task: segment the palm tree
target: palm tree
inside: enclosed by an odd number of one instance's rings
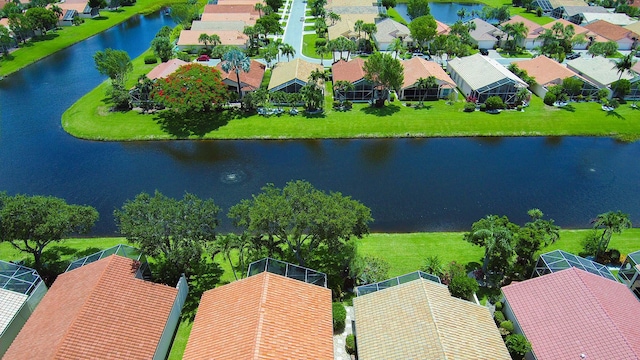
[[[619,79],[617,80],[620,80],[625,71],[630,73],[630,69],[638,62],[633,59],[633,53],[629,53],[629,54],[625,56],[615,63],[613,69],[616,69],[619,74]]]
[[[512,31],[512,35],[514,42],[514,46],[513,50],[515,51],[519,45],[526,37],[529,30],[525,25],[523,22],[518,22],[513,24]]]
[[[235,280],[238,280],[236,269],[232,261],[231,253],[233,249],[239,250],[239,240],[237,235],[232,233],[225,235],[217,236],[215,241],[213,245],[213,252],[212,257],[219,253],[222,254],[223,258],[227,260],[233,272]]]
[[[222,70],[229,73],[233,70],[236,74],[238,99],[242,99],[242,95],[240,77],[240,72],[242,71],[248,73],[250,70],[251,62],[250,58],[246,56],[246,54],[238,49],[231,49],[223,55],[222,60]]]
[[[600,238],[595,256],[596,260],[607,248],[612,236],[614,233],[619,234],[624,230],[631,227],[632,225],[628,214],[623,213],[620,211],[614,212],[610,212],[599,214],[592,222],[594,229],[605,228]]]
[[[362,31],[366,33],[368,37],[369,41],[370,40],[372,39],[372,35],[377,32],[377,27],[375,23],[365,23],[362,27]]]
[[[354,32],[355,30],[358,34],[358,38],[360,38],[360,35],[363,30],[364,21],[362,20],[357,20],[354,24]]]
[[[421,77],[417,80],[415,84],[414,84],[418,90],[422,93],[420,99],[419,105],[421,105],[422,106],[430,88],[436,87],[438,85],[435,76],[428,76],[427,78],[423,78]],[[423,93],[422,90],[426,90]]]
[[[317,47],[315,51],[318,56],[320,56],[321,61],[321,65],[323,65],[323,61],[324,55],[326,55],[329,51],[328,47],[325,45]]]
[[[254,10],[258,11],[259,13],[259,17],[260,19],[262,15],[262,11],[265,10],[265,4],[261,3],[256,3],[254,6]]]
[[[329,11],[328,16],[329,20],[331,20],[331,25],[335,25],[336,22],[341,20],[341,16],[338,14],[332,11]]]
[[[395,58],[397,59],[398,56],[400,52],[401,52],[405,49],[404,44],[402,38],[395,38],[390,44],[388,47],[388,50],[391,51],[395,52]]]
[[[315,69],[310,73],[309,78],[309,82],[313,82],[317,83],[320,80],[326,81],[328,78],[327,74],[322,70],[318,69]]]
[[[352,90],[355,88],[353,84],[353,83],[350,82],[345,80],[339,80],[334,82],[333,86],[334,92],[334,97],[337,97],[340,102],[341,106],[343,104],[346,99],[347,92]]]
[[[462,21],[467,14],[465,10],[466,9],[461,9],[457,11],[457,15],[460,21]]]
[[[308,110],[315,110],[320,108],[323,100],[323,95],[321,89],[315,81],[310,81],[300,89],[300,93],[302,97],[305,101],[305,105]]]
[[[212,46],[213,47],[217,46],[221,44],[221,40],[219,36],[220,35],[215,34],[211,34],[209,38]]]
[[[282,54],[282,55],[287,56],[287,61],[291,60],[290,59],[290,57],[294,57],[296,53],[295,49],[292,45],[285,43],[284,43],[280,46],[280,50]]]
[[[205,33],[201,33],[199,36],[198,41],[199,43],[203,43],[207,52],[209,49],[209,44],[211,43],[211,39],[209,35]]]

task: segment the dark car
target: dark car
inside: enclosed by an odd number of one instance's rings
[[[210,60],[210,57],[208,55],[204,54],[202,55],[200,55],[196,60],[200,62],[205,62]]]
[[[575,52],[573,53],[569,53],[566,57],[567,60],[571,60],[579,58],[582,55],[579,53],[575,53]]]
[[[488,51],[487,49],[481,49],[479,50],[480,54],[487,56],[489,52]]]

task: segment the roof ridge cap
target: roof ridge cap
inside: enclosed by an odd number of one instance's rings
[[[423,292],[424,292],[427,304],[427,307],[435,329],[437,334],[438,334],[437,339],[437,343],[441,346],[443,357],[444,355],[444,360],[448,359],[447,353],[445,350],[445,346],[442,340],[442,335],[446,335],[441,332],[437,322],[435,318],[433,308],[431,305],[431,299],[427,290],[425,286],[425,282],[430,280],[420,278],[421,288]]]
[[[598,278],[593,278],[599,280],[600,276],[572,267],[580,279],[581,282],[589,292],[589,295],[593,297],[601,310],[607,315],[607,320],[613,327],[617,331],[618,335],[617,337],[622,338],[627,347],[633,355],[635,352],[634,347],[630,344],[625,335],[620,329],[617,325],[617,323],[612,320],[609,312],[606,307],[603,306],[600,300],[600,298],[593,293],[591,288],[584,280],[583,275],[592,275]],[[608,281],[608,279],[602,278],[602,280]],[[617,283],[621,285],[621,283]]]
[[[260,341],[262,337],[262,330],[264,322],[264,309],[263,305],[266,301],[267,296],[268,292],[269,282],[269,273],[265,271],[263,276],[262,283],[262,291],[259,304],[258,324],[257,326],[255,340],[253,344],[254,351],[253,352],[253,359],[260,359]]]

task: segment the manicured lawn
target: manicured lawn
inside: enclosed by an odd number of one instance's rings
[[[171,349],[167,360],[181,360],[185,351],[187,343],[193,324],[193,322],[185,320],[180,323],[175,335]]]
[[[504,58],[533,58],[533,55],[530,53],[526,51],[517,54],[504,51],[500,51],[499,54]]]
[[[398,11],[393,8],[391,8],[387,10],[387,14],[388,14],[390,18],[402,24],[407,25],[408,25],[407,21],[398,13]]]
[[[287,115],[266,117],[255,115],[234,117],[227,114],[213,113],[212,117],[225,116],[228,122],[217,128],[213,128],[202,138],[211,139],[289,139],[312,138],[349,138],[485,136],[612,136],[627,140],[640,138],[640,123],[637,110],[633,110],[629,104],[622,105],[615,112],[609,113],[601,110],[601,105],[597,103],[573,103],[562,109],[546,106],[539,98],[534,96],[529,107],[523,112],[507,111],[494,115],[479,112],[463,113],[463,101],[448,106],[445,101],[427,102],[422,109],[407,107],[398,102],[389,103],[383,108],[373,108],[366,104],[354,104],[352,111],[338,112],[326,108],[323,115],[310,118],[303,115],[293,116]],[[98,140],[135,140],[172,139],[177,137],[164,131],[156,121],[157,115],[143,115],[133,111],[111,113],[103,102],[107,86],[106,82],[90,92],[73,105],[63,114],[62,123],[65,130],[75,137]],[[143,73],[142,67],[136,67],[136,73],[129,78],[136,79],[138,74]]]
[[[42,40],[42,38],[35,38],[12,53],[8,59],[4,57],[0,58],[0,76],[5,76],[21,69],[45,57],[101,32],[122,22],[136,14],[151,13],[171,4],[183,2],[183,0],[138,0],[134,6],[121,8],[116,11],[102,10],[100,12],[101,16],[94,19],[86,19],[84,24],[77,26],[64,27],[54,32],[49,32],[45,38],[50,40]]]
[[[56,249],[60,255],[60,260],[71,261],[114,246],[120,244],[128,244],[126,238],[121,238],[111,237],[109,238],[76,238],[66,239],[58,243],[54,243],[45,249],[45,253],[49,250]],[[7,261],[14,261],[27,260],[32,261],[33,257],[27,253],[22,253],[14,248],[8,243],[0,243],[0,260]]]
[[[510,12],[511,16],[519,15],[531,21],[541,25],[544,25],[551,22],[555,20],[555,19],[551,17],[541,16],[543,17],[538,17],[535,12],[526,12],[526,8],[514,7],[510,7]]]
[[[315,52],[315,42],[318,38],[317,34],[305,34],[307,35],[303,35],[302,54],[308,57],[320,59],[320,58]]]

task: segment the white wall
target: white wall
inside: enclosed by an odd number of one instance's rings
[[[172,344],[172,340],[180,319],[182,309],[188,294],[188,285],[183,273],[176,287],[179,290],[175,300],[156,350],[153,360],[163,360],[167,358],[169,350]]]

